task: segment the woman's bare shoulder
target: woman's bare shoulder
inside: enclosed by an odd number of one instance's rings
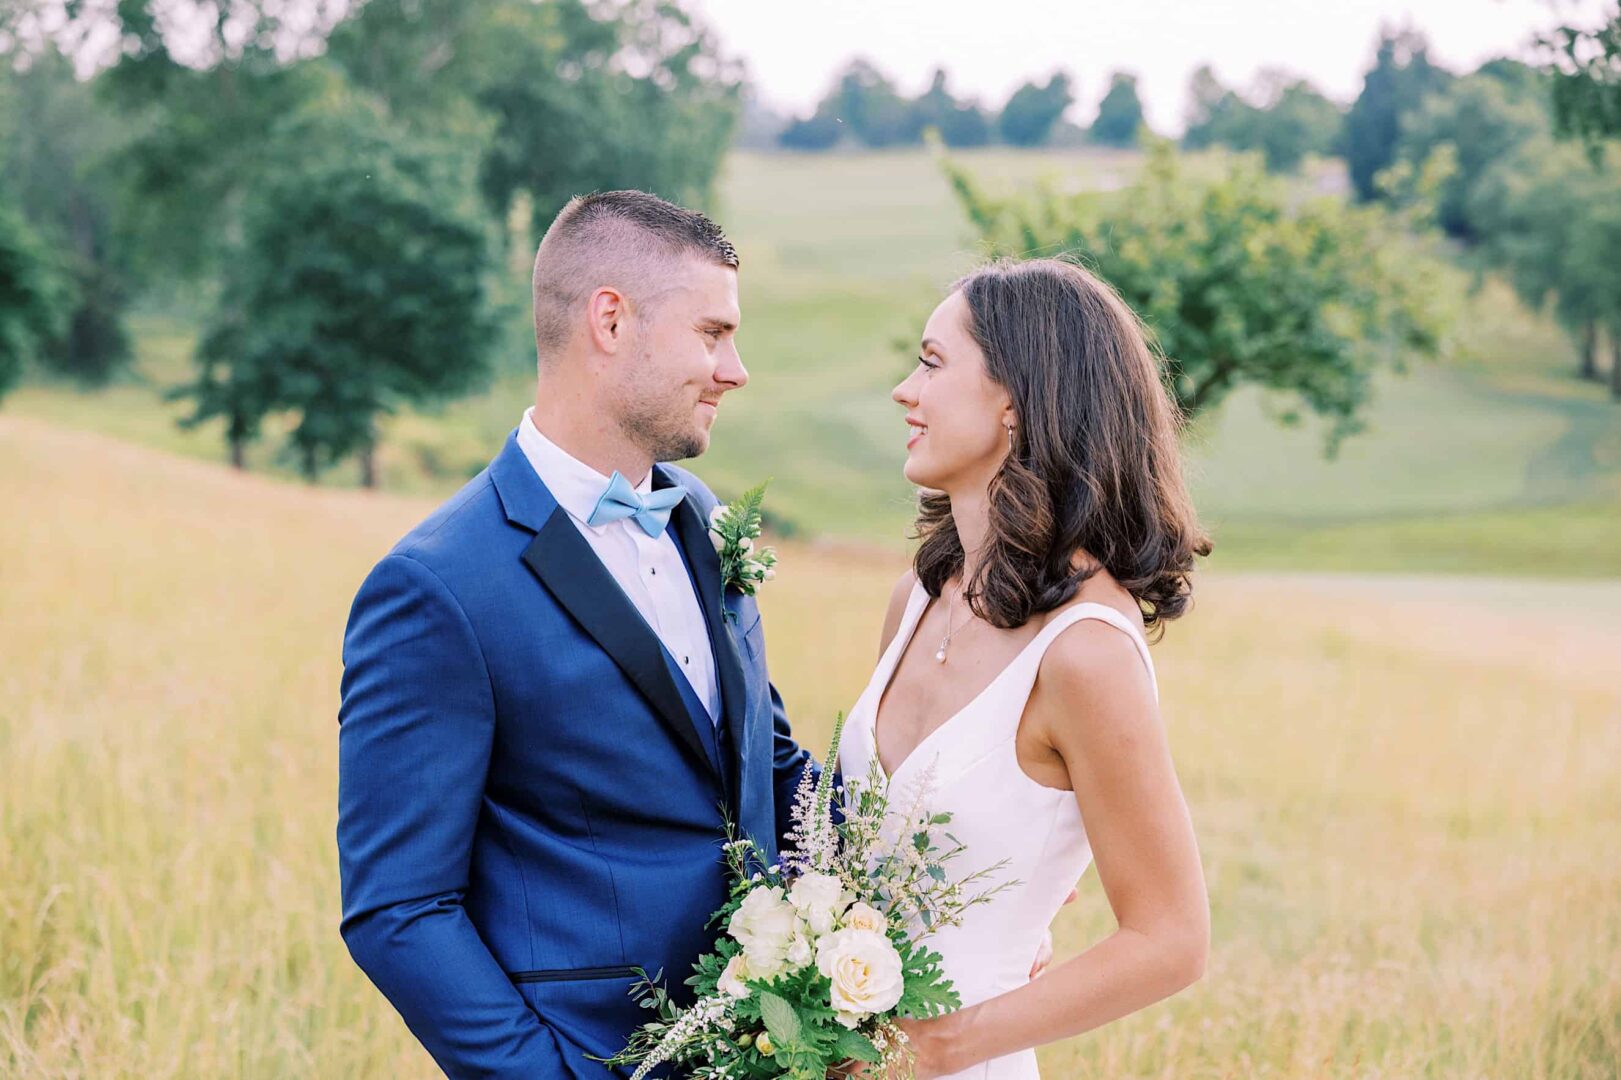
[[[906,571],[900,576],[893,588],[889,600],[882,631],[879,652],[880,657],[886,652],[898,629],[917,578],[914,570],[909,566]]]

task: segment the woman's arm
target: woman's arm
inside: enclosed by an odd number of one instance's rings
[[[949,1074],[979,1062],[1080,1034],[1166,998],[1202,977],[1210,935],[1207,895],[1191,820],[1176,777],[1149,676],[1131,641],[1118,630],[1089,619],[1060,634],[1045,657],[1023,721],[1048,739],[1065,764],[1090,839],[1100,880],[1119,926],[1113,933],[1024,987],[945,1017],[906,1025],[914,1040],[919,1078]]]

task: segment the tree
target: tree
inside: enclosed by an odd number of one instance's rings
[[[384,100],[396,124],[436,137],[454,137],[481,146],[480,183],[492,215],[504,221],[520,194],[528,200],[535,223],[545,224],[573,194],[601,188],[639,188],[688,205],[705,205],[741,112],[741,77],[735,65],[722,57],[710,32],[675,4],[658,0],[619,0],[601,5],[578,0],[370,0],[331,34],[328,55],[350,81]]]
[[[1621,136],[1621,3],[1614,6],[1602,24],[1595,28],[1563,26],[1541,44],[1548,55],[1555,115],[1561,134],[1578,137],[1586,142],[1595,157],[1600,156],[1599,148],[1605,139]]]
[[[1403,119],[1398,157],[1419,166],[1444,146],[1448,149],[1454,167],[1440,189],[1437,210],[1438,223],[1449,234],[1469,242],[1480,239],[1480,224],[1470,218],[1471,194],[1488,168],[1512,154],[1521,143],[1550,127],[1545,90],[1534,81],[1511,74],[1511,69],[1497,67],[1489,73],[1481,71],[1461,78],[1431,96]]]
[[[45,345],[39,360],[50,369],[91,385],[106,383],[129,359],[130,349],[122,318],[129,292],[127,252],[116,243],[117,187],[106,165],[121,143],[118,120],[97,98],[90,85],[75,78],[69,62],[51,47],[27,58],[22,69],[0,70],[0,78],[9,81],[12,114],[29,118],[5,135],[6,152],[0,176],[16,197],[22,212],[62,263],[72,308],[62,334]]]
[[[1100,103],[1098,115],[1091,128],[1091,138],[1096,142],[1109,146],[1126,147],[1136,145],[1139,131],[1143,124],[1143,110],[1137,90],[1137,76],[1118,72],[1111,76],[1110,87]]]
[[[1055,125],[1074,101],[1069,75],[1060,72],[1053,75],[1043,87],[1031,82],[1024,83],[1010,96],[997,121],[998,131],[1003,141],[1014,146],[1031,147],[1045,144]]]
[[[1155,142],[1144,174],[1120,193],[1064,195],[1047,189],[1003,199],[990,198],[962,169],[948,164],[948,173],[964,210],[992,251],[1011,256],[1031,251],[1060,252],[1085,260],[1140,314],[1159,342],[1168,384],[1186,415],[1197,415],[1247,383],[1291,394],[1307,409],[1330,420],[1326,449],[1332,454],[1343,438],[1357,431],[1375,370],[1439,351],[1444,320],[1428,263],[1401,239],[1403,223],[1383,208],[1353,208],[1328,197],[1301,202],[1250,162],[1239,162],[1217,179],[1201,179],[1186,173],[1168,143]],[[1286,422],[1298,422],[1301,410],[1294,406],[1281,415]]]
[[[1345,143],[1350,176],[1359,199],[1367,202],[1380,196],[1376,176],[1395,161],[1403,117],[1420,106],[1427,95],[1443,87],[1450,76],[1428,61],[1425,38],[1413,31],[1383,31],[1373,67],[1366,74],[1364,88],[1346,116]]]
[[[200,377],[176,393],[194,402],[188,425],[222,417],[239,466],[242,444],[255,437],[265,416],[287,410],[298,419],[287,444],[303,473],[312,480],[322,467],[359,453],[365,486],[376,484],[377,419],[402,407],[443,400],[472,388],[485,375],[492,324],[485,301],[488,237],[479,215],[470,157],[402,132],[364,104],[346,102],[337,110],[294,119],[273,137],[281,167],[258,179],[251,193],[242,244],[229,263],[219,304],[199,345]]]
[[[953,148],[977,147],[987,144],[991,136],[990,123],[977,104],[960,102],[948,91],[946,72],[937,68],[932,76],[930,88],[912,104],[919,131],[931,127],[938,131],[945,146]]]
[[[1190,82],[1191,109],[1182,145],[1192,150],[1219,144],[1238,151],[1262,151],[1269,172],[1294,172],[1309,154],[1326,155],[1334,151],[1344,123],[1340,108],[1304,80],[1296,79],[1281,71],[1263,72],[1255,94],[1263,104],[1253,104],[1239,93],[1222,86],[1209,67],[1201,67]]]
[[[1621,175],[1616,174],[1613,152],[1610,169],[1596,170],[1579,147],[1555,143],[1546,133],[1522,144],[1515,153],[1492,165],[1471,197],[1471,217],[1480,223],[1486,256],[1506,271],[1517,292],[1533,308],[1551,307],[1555,317],[1578,349],[1580,377],[1598,379],[1598,328],[1608,328],[1612,343],[1621,342],[1621,261],[1614,256],[1621,247]]]
[[[69,292],[61,272],[13,203],[0,197],[0,398],[14,386],[26,365],[39,356],[45,345],[61,333],[69,308]]]

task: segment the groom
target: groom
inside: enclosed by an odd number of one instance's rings
[[[721,849],[726,818],[774,853],[806,755],[791,739],[780,699],[768,679],[761,619],[753,599],[725,588],[706,524],[717,499],[693,474],[663,463],[704,453],[721,398],[748,381],[733,340],[739,320],[736,251],[708,218],[644,193],[620,191],[575,198],[560,213],[540,245],[532,278],[539,379],[534,403],[490,466],[398,543],[367,577],[354,602],[344,642],[338,831],[345,940],[354,958],[450,1077],[598,1078],[605,1070],[585,1055],[612,1055],[644,1016],[628,993],[638,967],[679,985],[712,939],[704,924],[727,896]]]

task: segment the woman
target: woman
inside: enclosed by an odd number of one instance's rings
[[[1033,1047],[1082,1033],[1173,994],[1201,977],[1209,944],[1208,907],[1195,838],[1166,744],[1146,635],[1188,610],[1193,559],[1212,550],[1196,520],[1181,475],[1175,411],[1137,318],[1108,286],[1076,265],[1054,259],[990,265],[959,282],[927,321],[917,368],[892,392],[912,429],[904,475],[925,491],[917,524],[921,546],[890,598],[877,670],[850,715],[840,749],[845,777],[863,777],[874,757],[893,791],[925,787],[932,810],[952,812],[950,831],[968,848],[956,865],[968,872],[1008,859],[1001,877],[1019,882],[930,939],[963,999],[960,1012],[906,1025],[919,1076],[1008,1080],[1039,1076]],[[1077,878],[1093,859],[1119,928],[1081,954],[1028,978],[1048,927]]]

